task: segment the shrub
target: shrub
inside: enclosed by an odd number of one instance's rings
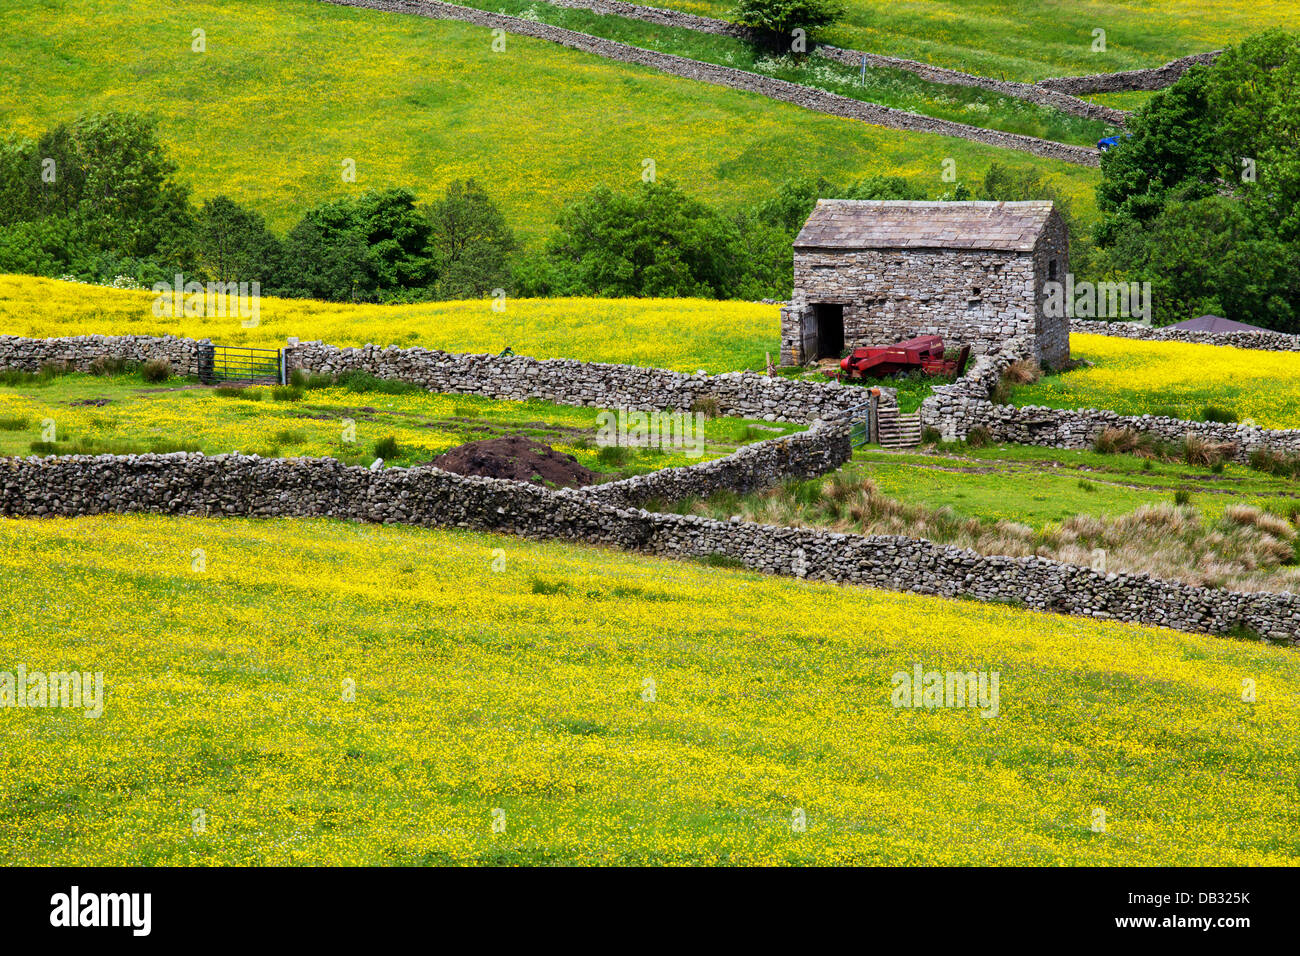
[[[1216,423],[1234,423],[1239,421],[1239,417],[1235,411],[1217,406],[1213,405],[1206,405],[1201,411],[1201,418],[1203,421]]]
[[[19,431],[28,427],[28,419],[21,417],[5,417],[0,419],[0,431]]]
[[[1101,429],[1094,438],[1094,450],[1104,454],[1134,454],[1151,450],[1154,444],[1148,435],[1127,427],[1108,427]]]
[[[386,461],[395,459],[399,456],[400,451],[396,436],[389,435],[378,440],[374,446],[374,453],[377,458],[385,459]]]
[[[992,433],[988,427],[981,425],[977,425],[970,429],[966,436],[966,442],[970,447],[978,448],[985,447],[992,443],[993,439]]]
[[[629,451],[626,447],[615,445],[601,447],[597,454],[597,461],[602,464],[610,466],[620,466],[626,463],[630,455]]]
[[[1175,492],[1174,501],[1177,506],[1188,506],[1191,502],[1191,498],[1190,493],[1183,489],[1179,489]]]
[[[337,380],[338,385],[350,391],[359,393],[376,392],[387,394],[401,394],[405,393],[423,391],[422,387],[417,384],[387,379],[382,379],[363,371],[355,370],[341,374]]]
[[[289,385],[285,386],[273,386],[271,389],[271,396],[274,401],[296,402],[301,400],[303,396],[303,390],[296,386]]]
[[[942,434],[935,426],[925,426],[922,431],[922,444],[937,444],[942,441]]]
[[[171,364],[166,360],[155,359],[146,362],[140,370],[144,381],[150,383],[159,383],[168,380],[172,374]]]
[[[1262,446],[1253,450],[1249,457],[1249,466],[1257,470],[1280,477],[1294,478],[1300,475],[1300,456],[1287,454],[1279,451],[1270,446]]]
[[[277,445],[296,444],[303,444],[307,439],[305,433],[296,430],[288,429],[281,429],[274,434],[273,439]]]
[[[288,380],[288,384],[300,388],[305,388],[307,381],[307,375],[305,371],[301,369],[294,369],[290,374]]]
[[[716,567],[738,569],[742,569],[746,568],[745,563],[739,559],[717,552],[713,552],[699,560],[706,565],[712,567]]]

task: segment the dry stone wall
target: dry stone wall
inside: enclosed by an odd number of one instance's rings
[[[1141,575],[1109,574],[1045,559],[994,557],[905,537],[852,535],[647,512],[613,506],[576,490],[555,492],[518,482],[453,475],[431,467],[372,471],[326,459],[268,459],[238,455],[177,454],[165,455],[0,459],[0,515],[41,517],[143,512],[174,515],[332,518],[356,521],[451,527],[609,546],[675,558],[727,557],[759,571],[816,580],[935,595],[1017,603],[1031,609],[1219,634],[1243,625],[1274,639],[1295,642],[1300,634],[1300,599],[1291,594],[1241,593],[1200,588]]]
[[[1047,78],[1038,82],[1038,86],[1049,90],[1076,95],[1130,91],[1151,91],[1163,89],[1171,85],[1193,66],[1213,63],[1224,52],[1220,50],[1186,56],[1155,68],[1080,76]]]
[[[1161,416],[1125,416],[1109,410],[1087,409],[1058,409],[1041,406],[1017,406],[995,404],[989,399],[1007,365],[1025,351],[1014,343],[1000,354],[978,358],[964,378],[950,385],[935,387],[919,409],[923,426],[935,428],[945,440],[965,439],[975,427],[987,428],[992,440],[1064,449],[1089,449],[1102,428],[1127,428],[1152,435],[1163,441],[1179,442],[1189,435],[1233,445],[1231,458],[1245,463],[1255,449],[1266,447],[1285,453],[1300,453],[1300,429],[1266,429],[1235,423],[1196,422]]]
[[[176,375],[197,375],[200,346],[210,346],[211,342],[169,336],[157,337],[135,335],[117,336],[95,335],[39,339],[0,335],[0,368],[37,371],[49,363],[75,371],[91,371],[95,360],[102,358],[142,363],[153,360],[167,360]]]
[[[1069,328],[1073,333],[1103,335],[1149,341],[1171,341],[1207,344],[1257,350],[1282,351],[1300,351],[1300,336],[1268,330],[1257,332],[1218,332],[1175,329],[1171,327],[1151,327],[1123,321],[1105,321],[1072,319]]]
[[[591,499],[623,507],[641,507],[653,501],[672,502],[692,497],[706,497],[723,490],[746,493],[770,487],[786,480],[814,478],[836,470],[852,457],[848,422],[817,421],[805,432],[749,445],[726,457],[687,467],[669,468],[619,481],[586,487],[580,491]]]
[[[1073,96],[1031,84],[992,79],[917,61],[818,44],[813,53],[856,68],[864,59],[869,67],[905,70],[931,82],[980,88],[1002,95],[1025,100],[1075,115],[1122,126],[1128,116],[1126,112],[1086,101]],[[753,30],[724,20],[617,0],[546,0],[553,6],[588,10],[598,14],[619,16],[667,26],[746,39],[752,38]]]
[[[563,404],[612,409],[690,411],[702,402],[716,403],[719,415],[802,422],[833,418],[868,400],[866,390],[858,386],[800,381],[751,373],[691,374],[643,367],[553,359],[541,360],[518,355],[456,354],[421,348],[378,347],[344,348],[312,342],[286,349],[286,369],[335,374],[361,370],[378,377],[415,383],[436,392],[479,395],[502,400],[542,399]]]

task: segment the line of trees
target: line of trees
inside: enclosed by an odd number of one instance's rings
[[[824,179],[786,181],[763,201],[738,211],[715,208],[666,181],[641,182],[621,192],[600,184],[560,212],[549,237],[538,249],[523,250],[496,204],[474,180],[453,182],[441,197],[422,205],[409,189],[391,188],[324,202],[307,211],[284,236],[275,235],[261,215],[222,195],[194,206],[150,123],[134,115],[106,114],[59,126],[34,141],[11,137],[0,144],[0,272],[63,276],[104,283],[124,274],[145,287],[182,273],[199,281],[259,282],[263,294],[342,301],[401,302],[478,297],[500,289],[527,296],[639,296],[755,299],[788,297],[792,284],[792,240],[819,198],[928,199],[915,183],[896,177],[871,177],[844,186]],[[955,182],[940,199],[1054,199],[1072,222],[1068,204],[1032,169],[1014,170],[994,164],[974,189]]]
[[[387,189],[322,203],[311,209],[281,239],[272,232],[261,215],[222,195],[194,207],[188,188],[174,179],[177,168],[160,144],[154,124],[135,114],[109,113],[58,126],[34,140],[10,136],[0,143],[0,272],[73,277],[103,283],[125,274],[146,287],[180,273],[202,280],[260,282],[262,293],[347,301],[384,302],[473,297],[510,284],[511,257],[519,247],[500,210],[473,180],[452,182],[443,196],[422,207],[409,189]]]

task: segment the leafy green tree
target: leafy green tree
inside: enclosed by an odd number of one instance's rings
[[[518,245],[500,210],[474,180],[452,182],[442,199],[431,204],[428,210],[430,226],[430,247],[438,271],[437,292],[439,299],[453,299],[477,297],[494,289],[510,287],[510,260]]]
[[[924,192],[902,177],[876,176],[860,180],[847,187],[841,187],[824,178],[787,180],[779,186],[774,196],[758,204],[752,212],[759,222],[781,229],[792,238],[807,220],[819,198],[871,200],[920,200],[926,198]]]
[[[631,192],[619,193],[600,185],[562,214],[555,232],[546,245],[546,278],[534,277],[525,284],[560,295],[702,297],[722,298],[730,296],[743,272],[736,225],[669,183],[642,183]]]
[[[1189,200],[1177,192],[1145,229],[1122,232],[1105,253],[1110,275],[1122,276],[1131,281],[1150,281],[1156,324],[1168,324],[1213,311],[1235,320],[1291,332],[1300,332],[1300,246],[1260,229],[1240,200],[1218,195]]]
[[[810,37],[815,30],[836,21],[844,15],[844,7],[835,0],[739,0],[732,14],[734,21],[755,31],[775,50],[801,52],[794,44],[796,28],[803,30],[805,39]]]
[[[221,282],[259,282],[265,291],[278,285],[283,254],[282,244],[271,232],[260,214],[244,208],[222,194],[205,202],[197,214],[196,236],[200,265],[208,277]]]
[[[404,188],[368,192],[359,197],[325,202],[310,210],[285,238],[286,294],[338,301],[390,301],[433,297],[431,287],[436,276],[434,261],[429,251],[430,225],[416,207],[414,194]]]

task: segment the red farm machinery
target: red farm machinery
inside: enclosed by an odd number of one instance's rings
[[[955,375],[959,377],[963,374],[970,355],[970,345],[963,346],[955,360],[945,359],[945,349],[942,337],[935,335],[923,335],[889,346],[872,346],[857,348],[840,362],[840,371],[826,373],[835,378],[883,378],[900,373],[921,372],[928,375]]]

